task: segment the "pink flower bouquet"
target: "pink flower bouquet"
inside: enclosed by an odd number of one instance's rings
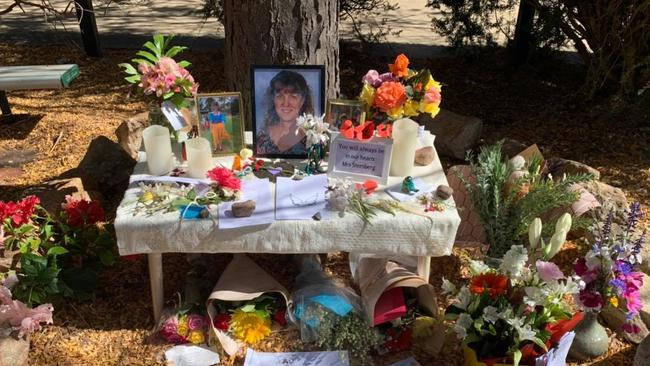
[[[201,344],[206,342],[207,338],[207,331],[209,323],[209,318],[205,315],[203,315],[198,312],[189,312],[186,308],[175,312],[163,320],[159,329],[159,334],[168,342],[174,344],[185,344],[189,343],[196,344]]]

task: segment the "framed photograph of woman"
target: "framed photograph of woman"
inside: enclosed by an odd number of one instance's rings
[[[297,124],[297,118],[303,114],[322,115],[324,111],[325,92],[324,65],[291,65],[259,66],[251,65],[253,132],[256,156],[280,158],[306,158],[305,136],[299,130]]]
[[[343,122],[346,120],[351,120],[355,126],[359,125],[364,122],[365,114],[363,105],[359,100],[336,99],[328,99],[325,118],[325,122],[329,123],[330,127],[334,128],[338,130]]]
[[[237,92],[232,93],[200,94],[197,97],[196,107],[199,124],[199,135],[210,141],[213,152],[216,155],[238,154],[244,146],[244,142],[242,116],[242,101],[241,94]]]

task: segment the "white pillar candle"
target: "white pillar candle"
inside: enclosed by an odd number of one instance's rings
[[[185,141],[185,145],[187,158],[188,172],[189,177],[199,179],[206,178],[206,173],[214,167],[209,140],[201,137],[190,139]]]
[[[172,170],[173,160],[173,156],[171,146],[171,142],[169,130],[165,127],[158,125],[152,125],[143,130],[143,141],[145,148],[149,173],[153,175],[163,175],[168,173]]]
[[[432,146],[434,145],[435,135],[431,134],[431,132],[427,130],[426,130],[423,135],[419,138],[422,145],[422,147]]]
[[[418,131],[419,125],[414,121],[407,118],[394,121],[392,133],[393,143],[390,171],[390,175],[395,176],[407,176],[412,174],[412,170],[414,163],[415,152],[418,138]]]

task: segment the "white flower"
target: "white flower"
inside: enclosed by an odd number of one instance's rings
[[[537,287],[526,287],[524,290],[526,295],[524,298],[524,303],[529,306],[534,307],[539,305],[543,306],[546,301],[543,293],[541,289]]]
[[[323,121],[325,115],[319,116],[314,116],[311,114],[304,114],[301,116],[297,117],[296,121],[298,128],[296,132],[297,135],[301,130],[306,136],[306,146],[309,147],[321,143],[325,143],[329,141],[328,130],[329,125]]]
[[[443,276],[442,281],[442,294],[454,294],[458,291],[455,285],[451,282],[445,278]]]
[[[499,319],[498,314],[498,310],[496,307],[490,306],[486,306],[483,310],[483,319],[488,322],[490,323],[494,323]]]
[[[542,227],[542,222],[540,218],[536,218],[530,223],[529,228],[529,242],[531,249],[532,249],[536,248],[539,243],[541,237]]]
[[[469,268],[472,274],[473,275],[477,275],[485,273],[489,271],[490,267],[482,261],[470,260],[469,263]]]
[[[454,324],[453,328],[456,333],[458,338],[460,339],[464,339],[467,335],[466,329],[456,323],[457,324]]]
[[[464,339],[467,335],[467,331],[473,325],[474,321],[471,316],[466,313],[461,313],[459,317],[454,325],[454,329],[456,332],[459,338]]]
[[[471,294],[468,288],[468,287],[465,286],[460,289],[456,298],[456,303],[453,305],[462,310],[466,310],[469,305],[471,301]]]
[[[523,246],[519,245],[513,245],[504,256],[500,268],[501,271],[509,274],[512,279],[520,279],[524,267],[528,259],[528,255],[527,251]]]
[[[533,341],[536,337],[536,333],[533,329],[532,331],[530,324],[526,324],[526,325],[518,327],[515,327],[518,333],[519,337],[519,341],[529,340]]]
[[[568,213],[564,213],[557,221],[555,227],[555,232],[568,232],[571,228],[572,222],[572,218],[570,214]]]

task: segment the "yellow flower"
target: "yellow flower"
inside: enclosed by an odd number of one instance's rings
[[[231,330],[237,339],[251,345],[256,343],[268,336],[271,332],[271,319],[267,317],[263,317],[253,312],[245,312],[238,308],[232,315],[230,323]]]
[[[439,113],[440,109],[439,107],[440,106],[435,103],[427,103],[423,101],[420,102],[419,108],[420,112],[424,113],[428,113],[432,116],[430,117],[434,117]]]
[[[619,306],[619,302],[617,297],[616,296],[612,296],[609,300],[611,305],[614,307],[618,307]]]
[[[253,156],[253,152],[251,149],[245,148],[241,150],[239,154],[242,160],[246,160],[251,157]]]
[[[441,92],[441,86],[439,82],[435,81],[431,75],[430,74],[427,84],[426,84],[424,89],[425,91],[431,89],[429,88],[433,87],[439,92]]]
[[[201,344],[205,342],[205,338],[202,330],[194,330],[190,332],[188,338],[191,343],[196,344]]]
[[[418,102],[413,100],[408,100],[404,105],[404,115],[409,116],[417,116],[419,113],[418,109],[419,107]]]
[[[187,315],[184,315],[179,318],[178,322],[177,331],[178,335],[185,337],[188,333],[189,331]]]
[[[388,109],[387,115],[393,119],[398,119],[402,118],[404,111],[403,105],[398,107],[393,108],[389,110]]]
[[[375,96],[375,92],[376,90],[372,86],[365,84],[364,85],[360,94],[359,98],[364,105],[366,109],[369,109],[373,104]]]
[[[413,336],[416,338],[430,337],[429,336],[433,335],[433,327],[435,323],[435,319],[431,317],[427,316],[419,316],[414,320],[413,327]]]
[[[140,202],[150,202],[154,200],[154,196],[153,192],[149,191],[145,191],[140,198]]]

